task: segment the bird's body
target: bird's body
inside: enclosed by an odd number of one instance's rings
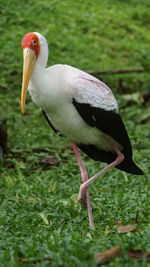
[[[112,148],[109,143],[106,142],[104,133],[95,127],[89,126],[82,118],[75,107],[72,102],[79,94],[79,90],[74,90],[78,85],[85,87],[88,91],[88,86],[94,83],[95,91],[97,91],[97,95],[95,93],[95,102],[91,95],[87,93],[88,102],[93,101],[93,106],[97,107],[99,103],[96,103],[97,96],[100,89],[102,84],[104,89],[102,90],[106,90],[106,98],[104,102],[105,108],[107,108],[107,94],[108,96],[108,111],[109,109],[109,97],[113,98],[113,96],[110,91],[106,85],[90,75],[80,70],[70,66],[58,64],[48,68],[41,72],[42,75],[39,74],[35,67],[30,83],[29,88],[29,92],[35,104],[44,110],[57,129],[64,135],[74,142],[78,144],[93,145],[99,148],[99,149],[107,151],[112,150]],[[117,104],[114,98],[114,111],[117,110]],[[117,147],[121,147],[114,139],[114,142],[119,146]],[[108,140],[113,139],[109,136],[107,136]]]
[[[116,167],[127,172],[135,174],[142,174],[142,172],[132,160],[132,150],[129,138],[127,132],[119,114],[117,102],[109,87],[101,81],[85,72],[71,66],[59,64],[46,68],[48,57],[48,48],[46,40],[40,33],[30,33],[24,36],[22,44],[24,51],[24,60],[25,58],[23,75],[22,98],[22,110],[24,113],[24,109],[27,87],[35,104],[43,110],[44,114],[52,127],[71,140],[80,168],[83,181],[84,189],[80,190],[81,193],[86,190],[89,210],[90,210],[89,197],[86,186],[88,186],[99,176],[97,175],[88,180],[86,172],[79,155],[75,143],[84,152],[93,159],[109,163],[109,165],[97,174],[103,174],[113,167]]]
[[[73,142],[77,144],[86,154],[96,160],[100,160],[106,162],[111,162],[113,158],[110,154],[110,152],[114,154],[113,156],[116,157],[116,154],[113,148],[114,144],[120,151],[125,150],[122,144],[111,135],[114,126],[114,122],[112,118],[109,114],[111,111],[114,116],[118,117],[118,106],[116,100],[108,86],[96,78],[85,72],[71,66],[59,64],[43,69],[37,61],[31,77],[31,78],[28,90],[32,98],[36,105],[43,109],[57,130]],[[101,130],[101,128],[89,123],[81,116],[75,103],[81,104],[81,108],[88,104],[91,110],[87,110],[86,117],[87,118],[93,108],[97,108],[99,112],[98,116],[103,125],[103,114],[100,114],[100,110],[105,110],[106,116],[110,116],[109,129],[109,134],[106,132]],[[129,151],[128,156],[128,169],[125,165],[125,170],[132,173],[138,173],[138,169],[132,164],[131,169],[129,162],[132,163],[132,151]],[[129,143],[128,146],[130,146],[130,142],[125,129],[125,127],[119,136],[125,135],[123,138]],[[100,155],[97,157],[93,156],[96,148]],[[118,125],[120,127],[121,120],[120,118]],[[93,114],[92,116],[93,120],[96,120]],[[123,171],[124,167],[120,166]],[[115,128],[115,132],[119,129]],[[89,151],[88,146],[91,146]],[[104,153],[109,151],[109,154]]]

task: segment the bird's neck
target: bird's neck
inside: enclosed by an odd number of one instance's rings
[[[47,45],[42,45],[44,46],[41,46],[39,55],[35,63],[33,71],[31,76],[29,88],[29,92],[33,100],[37,105],[41,107],[43,100],[42,100],[44,92],[45,86],[44,87],[45,77],[45,69],[47,64],[48,56],[48,49]]]
[[[48,49],[47,42],[46,44],[41,46],[40,48],[40,52],[35,64],[32,74],[31,78],[31,82],[33,83],[36,88],[39,81],[40,78],[44,75],[46,66],[47,65],[48,57]]]
[[[48,47],[46,42],[45,44],[41,45],[40,50],[40,52],[35,64],[34,68],[33,73],[36,73],[44,71],[46,67],[48,59]]]
[[[40,77],[44,72],[45,70],[45,66],[40,64],[37,62],[36,61],[32,74],[31,79],[34,83],[35,78],[36,80],[38,76]]]

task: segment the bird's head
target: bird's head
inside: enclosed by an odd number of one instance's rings
[[[43,60],[47,62],[48,52],[47,43],[45,37],[40,34],[35,32],[31,32],[29,33],[28,33],[24,36],[22,41],[23,55],[24,60],[23,65],[23,71],[22,84],[21,103],[21,109],[22,113],[24,113],[25,107],[26,96],[29,83],[31,77],[36,61],[40,62],[38,63],[45,66],[46,64]],[[46,53],[45,52],[46,56],[45,58],[42,52],[41,54],[41,49],[42,51],[45,47]]]

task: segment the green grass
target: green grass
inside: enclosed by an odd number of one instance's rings
[[[90,230],[88,224],[87,211],[81,209],[77,201],[77,197],[81,180],[79,170],[69,141],[64,138],[57,137],[49,128],[38,109],[31,101],[29,95],[26,108],[26,116],[22,116],[20,112],[20,100],[22,65],[22,58],[21,39],[27,31],[38,31],[45,35],[49,44],[49,64],[65,63],[89,70],[126,68],[131,67],[147,66],[149,57],[150,33],[149,26],[150,20],[149,11],[150,5],[149,1],[109,1],[75,1],[71,0],[63,1],[32,1],[4,1],[0,0],[0,32],[1,36],[0,45],[0,98],[1,116],[8,118],[9,153],[5,161],[1,166],[0,179],[0,266],[25,266],[24,263],[17,262],[17,259],[25,258],[29,261],[26,266],[37,266],[31,259],[40,259],[39,266],[95,266],[94,257],[95,252],[103,251],[120,243],[122,251],[122,257],[111,262],[107,266],[147,266],[149,260],[130,260],[127,255],[128,248],[136,248],[146,251],[150,251],[150,183],[149,175],[150,171],[150,131],[149,127],[150,121],[141,124],[141,118],[150,112],[148,105],[139,104],[125,105],[121,96],[122,92],[118,85],[120,77],[126,91],[140,91],[149,89],[149,74],[101,77],[111,87],[120,103],[120,112],[126,125],[133,147],[135,160],[145,173],[142,177],[127,175],[128,181],[126,181],[122,172],[114,169],[108,174],[98,180],[90,189],[91,198],[95,223],[95,231]],[[134,223],[137,211],[139,215],[136,233],[118,234],[113,221],[120,220],[122,224]],[[49,155],[55,156],[62,161],[59,166],[44,170],[38,160]],[[90,176],[100,170],[105,164],[92,161],[82,154],[86,166]],[[116,233],[107,235],[105,231],[107,227]],[[52,258],[51,262],[46,260],[47,255]],[[42,151],[36,152],[37,147]]]

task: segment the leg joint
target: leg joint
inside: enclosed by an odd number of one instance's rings
[[[121,151],[119,150],[117,150],[117,159],[116,159],[119,165],[122,161],[123,161],[125,157]]]

